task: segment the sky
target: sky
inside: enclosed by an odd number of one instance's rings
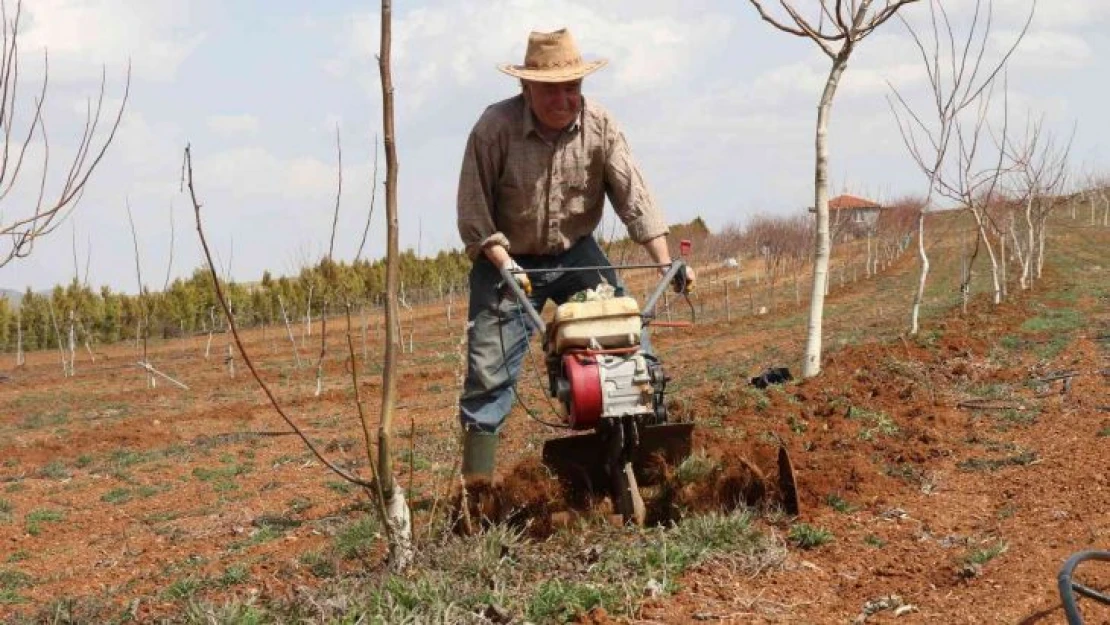
[[[104,76],[106,111],[119,106],[128,64],[132,67],[131,91],[120,129],[69,221],[36,246],[32,255],[0,267],[0,288],[44,290],[74,278],[132,293],[138,289],[128,207],[134,218],[144,285],[159,291],[168,277],[187,276],[202,263],[192,204],[180,188],[183,149],[190,144],[204,228],[223,271],[242,281],[258,280],[263,271],[292,275],[327,253],[339,179],[337,135],[342,149],[342,188],[335,258],[349,261],[355,255],[371,202],[374,155],[382,123],[378,68],[379,6],[376,2],[262,0],[24,0],[20,36],[19,127],[41,86],[44,54],[50,60],[45,111],[50,141],[48,195],[69,165],[89,106]],[[498,63],[522,61],[528,31],[570,27],[586,58],[608,58],[609,65],[584,81],[585,97],[603,103],[618,120],[653,191],[671,223],[702,217],[712,228],[742,223],[756,214],[788,215],[812,205],[814,114],[830,63],[812,42],[774,30],[743,0],[428,0],[394,3],[393,48],[401,246],[426,254],[460,246],[455,223],[455,194],[465,137],[485,106],[518,93],[518,82],[494,69]],[[1071,159],[1076,176],[1110,172],[1110,129],[1103,112],[1110,95],[1110,3],[1103,0],[1041,0],[1028,35],[1007,70],[1011,117],[1044,116],[1046,128],[1065,136],[1075,130]],[[881,200],[924,192],[925,178],[909,158],[887,101],[892,84],[916,107],[927,103],[924,72],[905,26],[895,19],[859,45],[837,92],[830,126],[832,193],[848,192]],[[37,193],[43,149],[36,139],[13,192],[0,200],[0,220],[24,212]],[[1024,23],[1030,0],[995,0],[988,56],[997,56]],[[384,204],[380,188],[364,257],[384,255]],[[945,0],[956,24],[967,24],[973,0]],[[923,1],[904,11],[910,23],[921,24],[928,8]],[[797,0],[798,7],[813,9],[816,0]]]

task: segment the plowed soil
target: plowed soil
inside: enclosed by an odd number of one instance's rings
[[[984,295],[985,275],[978,276],[969,310],[961,313],[958,300],[959,220],[934,223],[933,271],[920,334],[905,336],[908,302],[918,267],[912,249],[873,278],[834,283],[827,300],[823,374],[757,392],[747,381],[768,366],[797,367],[805,335],[806,309],[792,301],[776,305],[765,315],[711,316],[691,328],[657,330],[655,344],[676,384],[669,400],[674,416],[697,423],[695,448],[712,459],[749,458],[771,475],[777,441],[788,447],[796,468],[803,511],[799,520],[768,512],[761,525],[792,545],[784,567],[752,577],[708,566],[686,573],[676,594],[646,601],[633,622],[936,623],[1061,623],[1056,573],[1070,553],[1110,547],[1110,232],[1063,219],[1053,233],[1044,276],[1029,293],[1012,284],[1010,301],[994,307]],[[32,353],[20,369],[5,365],[0,388],[0,621],[43,614],[54,601],[67,598],[103,615],[129,613],[139,621],[176,615],[186,597],[292,599],[304,588],[327,583],[312,573],[312,554],[326,548],[339,526],[366,512],[367,497],[329,473],[276,414],[238,356],[233,377],[225,360],[229,337],[216,334],[206,359],[207,335],[151,344],[151,364],[189,387],[187,391],[159,378],[151,389],[133,342],[78,352],[75,377],[63,377],[57,352]],[[457,469],[455,406],[460,371],[463,306],[437,303],[404,312],[413,351],[402,355],[395,472],[415,504],[418,526],[448,507]],[[283,406],[332,462],[368,477],[363,434],[355,412],[343,318],[329,320],[322,393],[314,393],[320,326],[293,328],[303,366],[297,368],[284,327],[248,331],[248,348]],[[539,501],[537,519],[568,507],[535,468],[541,442],[555,434],[517,409],[504,435],[499,486],[515,512]],[[380,389],[381,320],[371,315],[365,345],[358,317],[352,335],[366,413],[376,427]],[[683,494],[687,510],[736,504],[724,485],[712,484]],[[530,364],[521,385],[524,404],[547,417],[550,412]],[[830,532],[828,543],[805,549],[789,539],[798,522]],[[1082,580],[1097,589],[1110,587],[1110,564],[1082,568]],[[1110,608],[1082,600],[1089,623],[1110,623]],[[724,301],[705,267],[700,305]],[[352,570],[380,564],[380,551],[339,564]],[[197,589],[198,579],[223,580]]]

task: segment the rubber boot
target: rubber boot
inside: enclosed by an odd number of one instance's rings
[[[483,480],[492,483],[496,462],[496,453],[499,441],[499,434],[483,432],[476,430],[467,430],[463,436],[463,455],[461,472],[465,482],[469,484]]]

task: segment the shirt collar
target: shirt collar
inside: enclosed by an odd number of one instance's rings
[[[523,117],[522,131],[525,138],[534,133],[539,136],[534,117],[529,105],[521,94]],[[582,106],[579,114],[571,124],[564,132],[573,134],[580,129],[586,111],[587,101],[583,95],[582,102]]]

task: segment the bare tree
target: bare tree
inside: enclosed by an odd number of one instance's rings
[[[24,124],[18,118],[23,106],[19,96],[20,48],[22,1],[16,0],[14,13],[9,13],[7,0],[0,0],[0,28],[3,32],[0,47],[0,134],[4,143],[0,155],[0,201],[8,207],[18,203],[19,208],[0,211],[0,267],[31,254],[36,240],[53,232],[77,206],[90,177],[100,163],[119,127],[129,94],[130,82],[129,66],[122,100],[112,123],[101,132],[106,75],[102,72],[98,98],[87,103],[84,127],[77,141],[77,146],[59,188],[47,190],[50,167],[50,149],[43,109],[47,96],[49,80],[48,54],[44,51],[41,89],[32,99],[29,119],[24,130],[15,130]],[[37,184],[37,198],[27,202],[10,197],[24,169],[26,156],[37,135],[42,145],[41,171]]]
[[[917,245],[921,268],[911,307],[909,334],[916,334],[919,329],[919,315],[930,267],[925,245],[925,222],[927,212],[937,194],[960,198],[963,204],[969,207],[975,203],[970,174],[979,136],[965,131],[960,121],[970,112],[979,112],[979,130],[989,108],[989,98],[995,81],[1026,32],[1033,16],[1033,7],[1022,30],[997,62],[989,64],[985,58],[991,31],[991,6],[988,0],[984,14],[981,0],[976,1],[971,22],[965,33],[958,35],[949,14],[940,0],[929,0],[929,26],[924,35],[902,19],[913,40],[924,66],[930,90],[928,106],[916,110],[902,93],[892,87],[894,99],[889,102],[898,123],[905,146],[918,167],[927,177],[926,196],[917,217]],[[957,166],[951,164],[953,141],[958,142]],[[965,274],[961,291],[966,295],[970,271]]]
[[[1010,206],[1012,213],[1008,221],[1010,235],[1014,245],[1013,251],[1020,264],[1019,286],[1023,290],[1031,289],[1034,283],[1040,276],[1043,263],[1045,233],[1048,218],[1058,203],[1058,194],[1067,181],[1068,161],[1073,134],[1064,145],[1058,145],[1052,133],[1045,130],[1043,117],[1027,124],[1026,132],[1019,142],[1011,141],[1001,146],[1012,163],[1010,194],[1013,198]]]
[[[400,291],[399,266],[397,196],[398,167],[394,123],[394,98],[391,71],[391,30],[392,0],[381,0],[381,29],[379,63],[383,101],[383,134],[386,162],[385,196],[386,204],[387,238],[385,335],[381,412],[378,436],[378,479],[387,510],[390,540],[390,564],[396,570],[407,568],[414,556],[411,514],[402,489],[397,485],[393,475],[391,447],[391,438],[397,386],[397,346],[388,334],[400,321],[396,294]]]
[[[828,278],[830,251],[828,192],[828,123],[835,93],[852,53],[861,41],[892,17],[903,7],[918,0],[885,0],[875,7],[873,0],[862,0],[846,2],[842,0],[820,0],[816,20],[805,17],[789,0],[778,0],[788,19],[772,16],[763,6],[761,0],[749,0],[762,19],[783,32],[813,41],[829,58],[832,64],[819,101],[815,135],[815,180],[814,203],[817,221],[817,232],[810,307],[802,376],[808,378],[820,373],[821,363],[823,307]]]

